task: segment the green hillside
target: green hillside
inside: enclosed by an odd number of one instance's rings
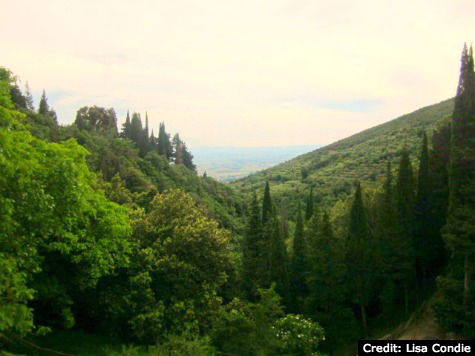
[[[454,99],[449,99],[434,105],[422,108],[416,111],[359,133],[288,161],[271,168],[231,183],[235,188],[244,193],[258,191],[263,189],[265,181],[269,181],[272,188],[273,195],[277,201],[286,200],[291,207],[301,198],[308,194],[309,187],[313,187],[316,199],[328,207],[332,207],[335,202],[346,198],[351,194],[353,181],[360,180],[367,187],[376,186],[378,181],[383,177],[387,160],[391,160],[393,167],[397,167],[398,155],[401,149],[406,145],[414,160],[419,149],[422,132],[426,131],[430,135],[431,131],[443,120],[452,114]]]

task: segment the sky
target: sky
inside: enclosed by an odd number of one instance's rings
[[[128,110],[148,114],[151,128],[158,132],[159,123],[164,121],[168,132],[178,132],[190,147],[203,146],[270,146],[327,144],[401,115],[454,96],[457,84],[461,52],[464,42],[473,43],[475,30],[473,0],[403,0],[393,1],[371,0],[140,0],[128,1],[122,0],[14,1],[0,0],[0,43],[0,65],[8,68],[30,86],[35,98],[45,89],[49,104],[57,111],[60,124],[71,124],[79,107],[96,105],[115,108],[120,124]]]

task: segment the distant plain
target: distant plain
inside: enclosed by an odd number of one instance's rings
[[[206,172],[207,175],[224,182],[232,181],[246,176],[261,170],[265,169],[321,147],[323,145],[297,145],[293,146],[276,146],[254,147],[192,147],[192,152],[194,156],[194,161],[197,166],[199,174]]]

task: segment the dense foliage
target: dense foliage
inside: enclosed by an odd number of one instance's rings
[[[128,263],[131,231],[126,209],[108,200],[99,188],[95,178],[86,165],[86,150],[72,140],[59,143],[49,143],[33,137],[18,120],[23,116],[15,110],[5,90],[11,75],[2,69],[0,111],[0,197],[1,201],[0,224],[0,265],[3,282],[0,287],[2,302],[0,306],[0,331],[16,330],[22,334],[33,329],[33,310],[36,325],[52,325],[73,326],[75,322],[74,304],[82,292],[96,288],[100,279]]]
[[[97,354],[140,355],[296,355],[342,354],[342,347],[373,334],[375,323],[408,314],[429,297],[440,326],[469,338],[475,337],[474,244],[475,190],[475,78],[472,49],[464,48],[456,100],[443,102],[336,143],[234,184],[247,192],[248,202],[232,188],[196,174],[192,156],[177,133],[172,139],[161,122],[158,137],[149,132],[148,114],[143,127],[139,113],[128,114],[120,133],[115,110],[95,106],[79,108],[74,125],[60,126],[44,92],[36,113],[28,90],[22,92],[11,72],[0,68],[0,336],[10,349],[16,347],[10,340],[52,332],[52,336],[68,332],[113,336],[122,346],[111,351],[104,346]]]

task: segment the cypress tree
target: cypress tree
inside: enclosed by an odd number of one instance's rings
[[[45,94],[45,90],[43,90],[39,105],[38,109],[38,113],[42,115],[48,115],[49,113],[49,107],[47,101],[46,95]]]
[[[251,204],[246,232],[243,239],[242,252],[243,250],[242,261],[242,273],[241,271],[242,287],[245,295],[250,301],[255,301],[257,297],[257,290],[260,286],[258,282],[260,278],[259,273],[260,266],[259,249],[261,243],[262,235],[261,214],[257,198],[255,194]]]
[[[430,253],[431,249],[437,248],[433,244],[435,238],[432,235],[431,227],[432,223],[430,213],[431,196],[430,195],[431,186],[429,168],[429,159],[428,142],[426,133],[424,132],[423,137],[418,170],[416,198],[415,203],[414,242],[414,246],[416,269],[418,282],[422,282],[422,286],[425,287],[427,280],[427,275],[430,258]],[[426,247],[431,245],[430,249]]]
[[[170,140],[170,136],[165,130],[165,124],[162,122],[159,127],[158,144],[158,151],[160,155],[164,155],[165,156],[168,161],[172,158],[173,154],[172,146]]]
[[[178,133],[176,134],[175,134],[172,140],[172,144],[174,149],[174,163],[177,164],[183,164],[183,143],[180,138]]]
[[[156,151],[157,149],[157,144],[156,140],[157,140],[154,135],[153,129],[152,129],[150,137],[150,150],[152,151]]]
[[[261,273],[261,286],[267,288],[271,285],[272,271],[271,273],[272,255],[273,252],[272,247],[273,241],[275,238],[274,234],[275,226],[274,221],[276,218],[273,211],[269,183],[266,181],[262,202],[262,208],[261,206],[262,215],[261,219],[262,223],[263,233],[259,249]]]
[[[349,229],[346,244],[346,258],[348,273],[348,280],[351,287],[351,293],[354,303],[360,308],[360,314],[364,335],[367,336],[367,321],[366,308],[369,302],[371,295],[372,272],[373,268],[372,263],[372,248],[370,238],[370,232],[367,219],[367,213],[363,203],[360,183],[357,182],[353,201],[350,212]]]
[[[310,192],[307,198],[306,205],[306,212],[305,217],[306,221],[310,220],[314,212],[314,205],[313,192],[313,188],[311,188]]]
[[[474,229],[475,183],[475,80],[472,48],[468,51],[465,45],[462,57],[461,71],[452,120],[452,128],[449,173],[449,203],[445,239],[454,258],[463,259],[464,289],[465,293],[473,288],[473,279],[474,243],[475,227]]]
[[[269,183],[270,182],[266,181],[264,192],[262,207],[262,221],[264,225],[271,217],[272,215],[272,205],[270,193],[270,188]]]
[[[54,123],[57,124],[57,117],[56,113],[53,109],[49,107],[45,93],[45,90],[43,90],[38,109],[38,113],[42,115],[48,116],[53,119]]]
[[[304,225],[300,206],[297,211],[296,225],[292,248],[292,257],[290,267],[290,283],[292,295],[291,311],[297,313],[301,311],[301,303],[306,294],[307,290],[305,279],[305,275],[307,270],[306,252],[306,242],[304,232]]]
[[[137,146],[138,148],[143,134],[142,124],[140,116],[138,113],[133,113],[130,125],[130,133],[129,137]]]
[[[289,236],[289,231],[288,218],[287,209],[284,201],[281,201],[280,206],[280,232],[283,240],[286,241]]]
[[[447,287],[444,291],[447,300],[438,313],[439,318],[445,308],[445,319],[441,320],[444,326],[463,333],[469,337],[475,337],[475,282],[474,265],[475,253],[474,247],[475,241],[475,102],[475,77],[472,47],[469,51],[464,45],[461,62],[461,69],[452,119],[452,124],[448,179],[449,191],[447,222],[443,232],[443,238],[450,254],[449,268],[450,274],[440,284]],[[457,309],[461,313],[457,319],[449,312]]]
[[[415,198],[413,173],[408,151],[405,148],[402,152],[398,173],[396,189],[396,213],[398,220],[399,237],[397,249],[400,253],[400,259],[399,263],[400,269],[399,281],[403,284],[405,310],[407,315],[409,308],[409,293],[410,285],[414,283],[415,272],[413,235],[414,221],[414,206]]]
[[[246,233],[243,239],[242,282],[244,292],[247,298],[252,301],[256,300],[258,296],[257,290],[260,288],[268,288],[270,285],[270,258],[271,248],[269,240],[273,231],[270,229],[272,225],[270,221],[264,226],[262,225],[261,214],[261,210],[255,194],[251,204],[250,213]]]
[[[354,320],[351,310],[346,304],[346,297],[347,293],[345,279],[346,270],[343,257],[343,250],[340,239],[335,238],[328,213],[324,212],[321,217],[315,214],[309,220],[306,234],[309,248],[308,257],[308,271],[306,275],[306,281],[308,288],[308,296],[305,304],[306,314],[319,322],[325,331],[326,348],[331,352],[334,348],[349,339],[356,338]]]
[[[280,222],[278,218],[274,218],[272,222],[273,228],[271,238],[270,271],[270,282],[275,283],[277,292],[279,293],[283,300],[284,305],[289,305],[290,300],[290,295],[288,271],[288,256],[286,246],[280,228]]]
[[[393,180],[391,165],[390,160],[387,163],[386,175],[383,186],[383,190],[377,211],[377,217],[376,232],[378,239],[379,247],[378,252],[380,272],[381,272],[382,286],[379,297],[383,307],[383,312],[389,315],[392,313],[396,295],[396,284],[402,273],[400,270],[400,262],[402,258],[399,246],[400,235],[397,228],[397,222],[395,214]]]
[[[182,145],[183,163],[187,168],[196,173],[196,167],[194,163],[193,162],[193,156],[191,152],[188,149],[185,143],[183,141]]]
[[[31,111],[34,111],[34,105],[33,98],[28,82],[26,82],[25,87],[25,96],[26,108]]]
[[[149,125],[148,114],[146,111],[146,120],[145,120],[146,122],[144,131],[144,135],[147,140],[148,140],[149,136]]]
[[[149,127],[148,114],[146,111],[145,126],[143,130],[139,148],[142,156],[145,156],[147,152],[149,152],[151,147],[149,133]]]
[[[448,165],[450,153],[450,148],[451,128],[450,121],[446,120],[434,132],[431,139],[431,148],[429,154],[429,168],[431,180],[431,202],[430,206],[431,224],[431,232],[434,237],[434,247],[431,251],[430,264],[428,268],[431,272],[432,276],[437,275],[439,271],[443,268],[446,262],[446,252],[441,231],[447,220],[448,197],[449,193],[448,182]]]
[[[21,90],[17,82],[14,82],[10,84],[9,93],[10,91],[10,97],[12,101],[17,109],[27,109],[27,102],[26,98],[21,91]]]
[[[120,135],[122,138],[131,139],[130,133],[131,127],[131,123],[129,111],[127,111],[127,114],[126,119],[122,126],[121,134]]]

